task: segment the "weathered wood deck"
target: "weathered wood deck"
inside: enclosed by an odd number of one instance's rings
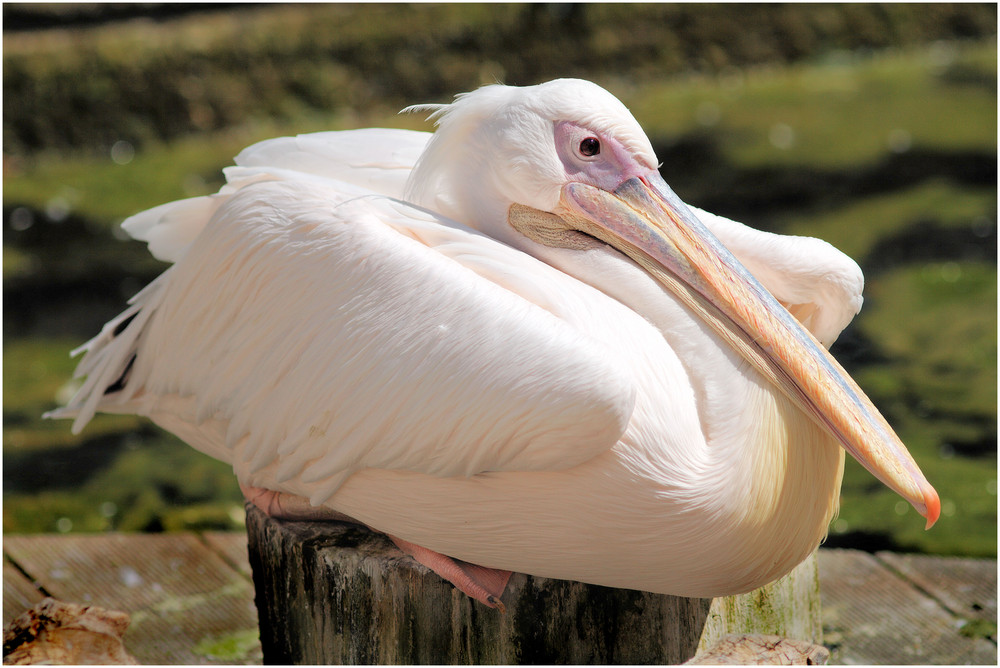
[[[253,588],[246,550],[246,537],[243,533],[166,534],[162,535],[125,534],[4,536],[3,625],[45,596],[125,611],[133,617],[125,639],[127,648],[143,663],[174,664],[252,664],[261,662]],[[956,664],[961,663],[996,664],[997,574],[996,561],[821,549],[820,566],[825,642],[832,650],[831,663]]]

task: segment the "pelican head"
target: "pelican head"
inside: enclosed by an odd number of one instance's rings
[[[601,244],[630,258],[712,328],[721,338],[879,479],[911,503],[931,527],[940,513],[940,499],[885,419],[825,348],[749,273],[671,190],[658,173],[654,151],[638,123],[619,100],[595,84],[578,80],[559,80],[531,87],[488,86],[458,97],[453,104],[414,107],[410,110],[430,110],[439,127],[409,179],[407,197],[525,251],[537,246],[581,251]]]
[[[657,173],[657,162],[650,142],[627,108],[616,98],[598,85],[583,80],[561,79],[530,87],[491,85],[460,96],[451,105],[418,105],[407,109],[411,111],[430,111],[439,128],[414,169],[407,187],[407,198],[480,228],[490,236],[511,242],[519,233],[509,227],[506,214],[512,202],[548,213],[557,211],[565,184],[575,183],[585,184],[611,192],[627,178]]]

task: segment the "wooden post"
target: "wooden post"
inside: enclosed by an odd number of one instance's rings
[[[514,574],[504,597],[505,615],[474,602],[432,572],[403,554],[385,537],[354,525],[279,521],[248,506],[247,525],[264,660],[268,664],[345,664],[682,663],[730,633],[762,633],[819,643],[821,636],[818,578],[815,555],[782,580],[749,594],[721,599],[692,599]]]

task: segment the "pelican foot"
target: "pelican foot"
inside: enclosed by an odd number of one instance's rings
[[[511,575],[511,571],[489,568],[455,559],[401,539],[390,534],[386,534],[401,550],[442,577],[471,598],[480,602],[489,607],[498,609],[502,614],[506,609],[500,600]]]
[[[455,559],[385,533],[399,549],[449,582],[471,598],[503,613],[505,609],[500,600],[511,575],[510,571],[488,568]],[[312,506],[307,498],[240,483],[240,489],[247,500],[270,517],[293,521],[330,521],[364,524],[351,517],[323,506]]]
[[[307,498],[292,494],[273,491],[263,488],[246,485],[240,481],[240,488],[244,498],[270,517],[294,521],[330,521],[363,524],[349,516],[326,507],[311,505]]]

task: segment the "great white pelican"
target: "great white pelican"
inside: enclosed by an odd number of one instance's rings
[[[124,229],[172,266],[131,300],[128,308],[87,345],[76,375],[88,377],[69,405],[51,415],[72,418],[78,432],[97,411],[142,414],[204,453],[231,464],[246,495],[265,510],[287,517],[349,518],[390,535],[399,545],[485,604],[498,606],[509,571],[678,595],[708,597],[749,591],[790,571],[817,547],[837,509],[845,450],[934,524],[940,499],[884,418],[826,350],[861,307],[863,279],[858,265],[823,241],[765,233],[684,205],[661,178],[650,142],[625,106],[595,83],[558,80],[531,87],[485,86],[446,105],[423,105],[438,125],[434,133],[377,129],[312,134],[257,143],[238,155],[219,194],[165,204],[125,220]]]

